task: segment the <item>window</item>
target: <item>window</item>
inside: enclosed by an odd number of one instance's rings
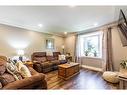
[[[100,32],[95,32],[97,33],[93,33],[82,35],[80,39],[81,43],[80,41],[81,45],[80,49],[81,47],[81,56],[91,57],[95,57],[100,58],[102,57],[102,33]]]
[[[49,49],[54,49],[54,39],[52,38],[47,38],[46,41],[46,48]]]

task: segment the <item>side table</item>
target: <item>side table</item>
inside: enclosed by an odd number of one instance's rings
[[[127,89],[127,74],[119,73],[118,78],[119,76],[119,89]]]
[[[66,56],[66,60],[69,62],[72,62],[72,56]]]
[[[33,68],[33,62],[31,61],[26,61],[24,64]]]

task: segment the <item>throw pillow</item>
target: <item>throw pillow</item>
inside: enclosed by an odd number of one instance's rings
[[[31,74],[28,68],[27,69],[27,65],[26,67],[22,62],[18,62],[17,64],[18,68],[19,71],[24,78],[27,77],[31,77]]]
[[[20,67],[24,64],[21,62],[17,62],[16,64],[18,71],[22,68]]]
[[[14,63],[8,63],[7,61],[6,66],[7,70],[11,71],[9,73],[11,72],[16,73],[14,72],[18,72],[18,70],[16,66],[14,65],[12,64]]]
[[[16,66],[12,63],[8,63],[7,61],[6,68],[8,73],[12,74],[15,79],[18,80],[22,79],[21,75],[18,70],[17,67],[18,66]]]
[[[57,59],[62,60],[66,60],[65,55],[59,55],[59,58]]]
[[[34,60],[37,61],[41,63],[42,62],[46,62],[47,61],[46,57],[35,57]]]
[[[53,55],[52,51],[48,51],[47,50],[46,55],[50,56],[54,56]]]

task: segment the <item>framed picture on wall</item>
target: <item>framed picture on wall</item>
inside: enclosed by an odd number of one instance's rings
[[[46,41],[46,49],[54,49],[54,39],[52,38],[47,38]]]

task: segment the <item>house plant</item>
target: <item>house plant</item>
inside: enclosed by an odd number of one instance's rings
[[[94,57],[97,57],[97,51],[95,49],[94,53]]]
[[[127,69],[127,60],[122,60],[120,64],[120,65],[123,69]]]
[[[122,73],[127,74],[127,60],[122,60],[120,64],[120,72]]]
[[[88,56],[89,52],[88,50],[85,50],[85,56]]]

